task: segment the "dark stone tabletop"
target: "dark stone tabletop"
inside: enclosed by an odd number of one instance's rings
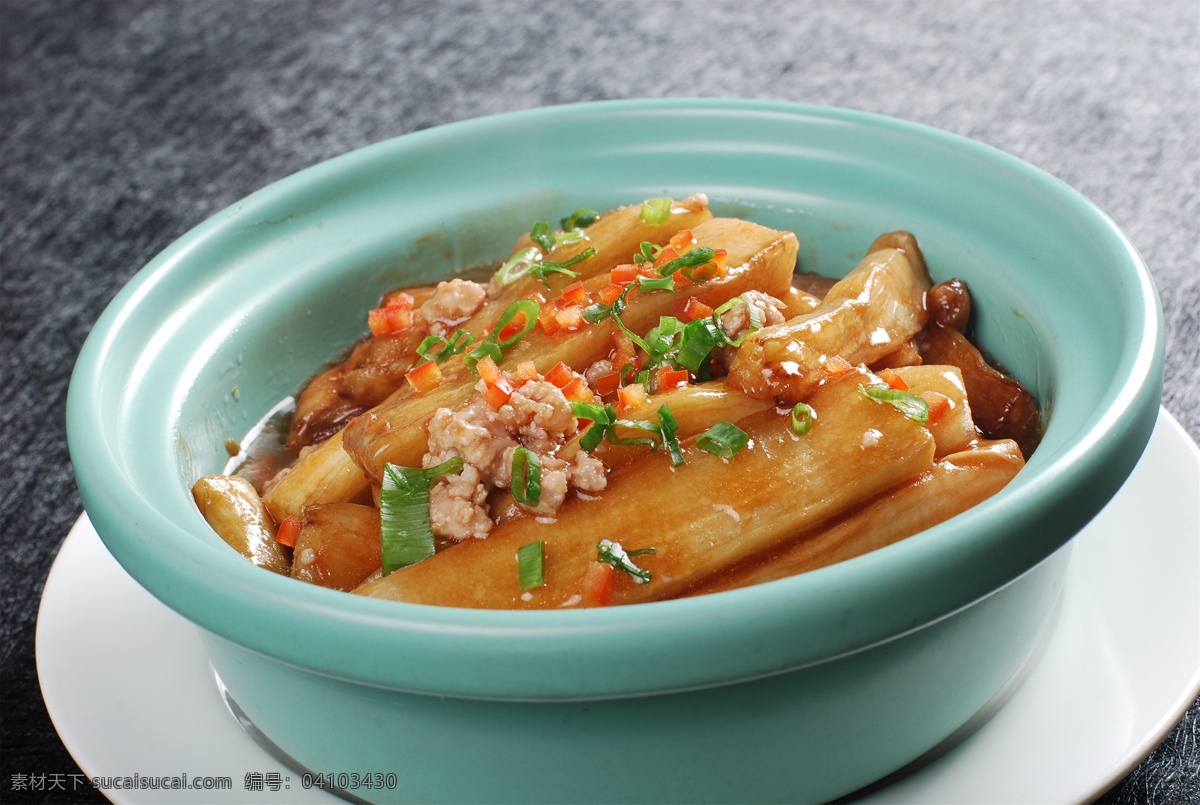
[[[1164,405],[1196,440],[1200,435],[1200,10],[1198,2],[680,2],[664,0],[562,4],[510,2],[32,2],[0,0],[0,507],[3,733],[0,800],[8,802],[99,800],[92,791],[28,793],[11,790],[13,774],[79,773],[44,711],[34,664],[34,634],[39,598],[56,550],[81,511],[64,438],[64,403],[71,368],[88,331],[113,295],[153,255],[208,216],[272,181],[348,150],[430,126],[498,112],[569,102],[635,97],[734,96],[851,107],[933,125],[996,146],[1053,173],[1091,199],[1120,225],[1149,264],[1161,293],[1168,331]],[[1101,799],[1120,803],[1200,802],[1200,706],[1198,701],[1143,763]]]

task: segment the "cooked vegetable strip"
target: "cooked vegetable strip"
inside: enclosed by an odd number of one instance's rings
[[[988,438],[1013,438],[1020,446],[1027,459],[1039,443],[1042,431],[1041,415],[1035,400],[1019,382],[1005,375],[988,365],[979,351],[967,338],[955,329],[932,323],[922,332],[920,339],[921,352],[928,363],[953,364],[960,369],[977,426]]]
[[[425,450],[424,429],[430,417],[440,406],[458,410],[474,393],[475,375],[455,381],[450,380],[419,397],[399,396],[359,417],[344,431],[347,450],[372,479],[379,480],[385,463],[409,466],[418,464]],[[729,269],[725,276],[687,287],[687,296],[696,297],[713,308],[753,287],[782,293],[789,283],[798,247],[795,236],[736,219],[713,219],[692,230],[699,246],[709,244],[727,250]],[[607,356],[612,347],[614,332],[621,329],[611,318],[560,338],[548,335],[541,327],[534,329],[504,354],[504,364],[514,366],[524,361],[532,361],[539,372],[547,373],[560,361],[578,372]],[[626,329],[643,334],[659,323],[661,317],[677,313],[684,306],[683,292],[665,293],[631,293],[621,318]],[[597,277],[584,285],[598,288],[608,284],[608,277]],[[451,358],[443,367],[455,366],[462,358]]]
[[[292,418],[288,440],[288,446],[295,449],[321,441],[344,427],[346,423],[360,412],[358,407],[338,395],[338,388],[346,372],[346,365],[342,364],[318,375],[307,384],[296,400],[296,408]]]
[[[291,573],[292,578],[338,590],[348,591],[359,585],[379,569],[381,564],[380,513],[375,507],[346,503],[338,503],[305,507],[300,533],[295,547]]]
[[[981,443],[972,449],[947,455],[917,477],[886,492],[844,518],[815,529],[798,533],[785,547],[713,576],[688,592],[689,595],[704,594],[766,582],[827,566],[879,549],[941,523],[994,495],[1010,481],[1024,464],[1015,442],[1004,440]]]
[[[263,503],[277,522],[289,517],[301,518],[304,505],[340,502],[358,502],[369,495],[369,480],[353,462],[343,448],[343,431],[334,435],[303,456],[263,497]]]
[[[935,443],[927,431],[891,407],[862,398],[856,387],[875,378],[854,370],[821,386],[809,402],[822,413],[821,424],[802,439],[793,438],[788,417],[770,409],[738,421],[756,445],[727,463],[696,449],[693,439],[682,442],[686,464],[666,472],[662,458],[655,455],[610,475],[608,490],[597,499],[567,501],[550,527],[521,517],[498,525],[487,539],[465,543],[356,589],[356,593],[395,600],[455,606],[495,608],[555,608],[582,600],[585,578],[594,562],[596,538],[619,524],[623,544],[656,547],[656,554],[641,561],[654,579],[642,586],[618,574],[611,597],[612,604],[669,598],[739,561],[777,547],[799,530],[816,527],[931,467]],[[519,547],[537,539],[546,541],[546,585],[532,601],[521,601],[519,585],[511,572],[512,555]],[[654,489],[654,516],[646,516],[644,489]],[[875,434],[869,446],[864,446],[864,434]]]
[[[814,311],[821,306],[821,298],[793,286],[789,286],[785,291],[784,295],[778,298],[786,304],[783,313],[785,319],[791,319]]]
[[[956,367],[930,364],[896,369],[895,373],[904,380],[913,392],[924,395],[937,394],[946,398],[947,404],[942,412],[936,418],[932,412],[926,426],[937,442],[936,458],[940,459],[949,454],[969,450],[982,439],[973,421],[973,413],[968,401],[961,373]]]
[[[922,259],[910,261],[906,251],[892,248],[871,252],[849,275],[832,287],[816,311],[749,334],[730,367],[729,381],[753,396],[779,399],[792,404],[803,401],[823,378],[822,365],[832,356],[839,356],[852,364],[869,364],[896,350],[924,327],[928,318],[922,297],[931,284]]]
[[[276,540],[276,527],[251,484],[238,476],[208,476],[199,479],[193,486],[193,495],[200,511],[214,531],[231,547],[260,567],[285,575],[289,573],[290,566],[283,548]]]
[[[410,331],[394,335],[388,334],[370,338],[357,346],[342,364],[319,375],[306,386],[298,398],[288,443],[294,449],[321,442],[341,430],[350,419],[382,401],[403,384],[405,374],[414,363],[417,335]]]
[[[679,231],[693,228],[712,218],[705,196],[697,195],[671,205],[664,223],[657,226],[648,224],[640,218],[641,204],[632,205],[601,215],[584,229],[586,239],[567,243],[560,243],[543,258],[547,261],[565,263],[590,248],[595,248],[595,255],[571,267],[579,279],[587,279],[607,274],[613,267],[629,261],[643,241],[664,244]],[[536,277],[526,276],[503,286],[497,296],[489,302],[490,317],[481,317],[481,328],[470,331],[477,336],[493,325],[500,312],[517,299],[538,291],[556,295],[572,281],[572,277],[551,275],[546,276],[548,288]],[[514,256],[537,244],[530,237],[524,237],[514,250]]]

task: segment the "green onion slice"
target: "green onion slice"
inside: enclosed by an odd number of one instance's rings
[[[673,276],[666,276],[654,278],[650,278],[639,275],[637,279],[641,291],[656,291],[660,290],[667,291],[672,291],[675,289]]]
[[[499,345],[489,337],[465,355],[463,360],[465,365],[470,371],[478,373],[477,367],[477,363],[485,357],[490,356],[497,365],[502,361],[503,356],[502,351]]]
[[[598,213],[585,208],[580,208],[560,221],[563,230],[571,230],[579,228],[585,229],[593,224],[599,217]]]
[[[596,303],[584,309],[583,314],[583,318],[590,323],[595,324],[602,321],[612,314],[613,306],[600,303]]]
[[[691,322],[684,328],[676,357],[676,363],[694,373],[699,373],[714,349],[724,343],[721,333],[710,317]]]
[[[422,469],[386,464],[382,482],[380,503],[381,529],[382,572],[385,576],[399,568],[414,564],[433,555],[435,548],[429,510],[430,491],[433,480],[443,474],[457,474],[463,469],[463,458],[455,457],[432,468]]]
[[[808,405],[804,403],[797,403],[793,408],[791,412],[791,430],[798,436],[802,436],[808,433],[811,428],[816,417],[814,410]]]
[[[534,299],[522,299],[514,302],[507,308],[487,338],[464,356],[464,363],[470,371],[478,373],[477,368],[478,362],[488,355],[495,363],[499,364],[503,357],[503,351],[509,349],[518,342],[536,326],[540,312],[540,307]],[[499,340],[498,334],[515,318],[518,313],[524,314],[524,324],[521,330],[503,341]]]
[[[554,235],[551,227],[549,223],[544,221],[535,221],[531,228],[529,235],[531,240],[539,246],[544,253],[549,254],[553,249],[556,244]]]
[[[595,255],[596,251],[594,247],[588,247],[570,259],[560,262],[551,262],[545,261],[535,264],[529,271],[530,275],[542,280],[548,287],[547,274],[558,273],[574,278],[578,276],[578,272],[570,271],[570,267]]]
[[[649,446],[658,451],[662,441],[662,435],[659,423],[646,421],[628,420],[616,420],[609,429],[607,435],[607,441],[613,445]],[[623,437],[617,435],[617,428],[625,428],[643,432],[647,436],[631,436]]]
[[[633,343],[648,353],[652,351],[648,344],[640,337],[626,326],[620,316],[624,311],[626,303],[626,295],[635,285],[630,282],[612,304],[612,315],[619,327],[630,339]]]
[[[605,424],[611,424],[614,419],[611,404],[588,403],[577,401],[570,401],[570,406],[575,417]]]
[[[542,250],[535,246],[520,250],[512,255],[497,271],[495,277],[497,283],[503,286],[510,284],[523,277],[540,261],[543,255]]]
[[[725,344],[735,347],[739,347],[750,333],[762,328],[762,315],[759,309],[739,296],[734,297],[718,307],[714,312],[711,318],[718,330]],[[721,315],[739,303],[745,304],[748,308],[750,320],[750,327],[741,337],[735,341],[731,339],[724,329],[721,323]]]
[[[554,235],[554,242],[556,246],[565,245],[571,245],[586,240],[587,236],[583,228],[572,228]]]
[[[648,347],[647,367],[654,367],[662,363],[676,349],[678,338],[684,329],[684,325],[676,317],[662,316],[658,325],[646,333],[644,340]]]
[[[517,551],[518,575],[520,587],[523,592],[539,586],[544,585],[544,541],[539,541],[521,546]]]
[[[474,343],[475,339],[470,333],[463,329],[459,329],[448,339],[431,335],[422,340],[416,350],[419,355],[427,361],[432,360],[439,364],[451,357],[461,353]]]
[[[640,245],[639,250],[633,257],[635,264],[641,265],[647,262],[653,263],[657,258],[663,247],[653,243],[643,241]]]
[[[688,279],[694,279],[694,269],[704,265],[712,261],[716,254],[715,250],[707,247],[698,247],[675,259],[670,261],[655,269],[660,276],[670,276],[683,268]],[[689,267],[693,269],[690,277],[686,271]]]
[[[918,423],[926,423],[929,418],[929,411],[928,402],[921,396],[913,393],[894,389],[882,384],[876,384],[868,386],[859,385],[859,392],[865,397],[890,404],[910,419]]]
[[[749,437],[747,433],[731,423],[725,421],[721,421],[699,436],[696,443],[697,447],[721,458],[731,458],[749,443]]]
[[[577,418],[590,420],[594,423],[583,435],[580,439],[580,447],[590,453],[597,447],[607,434],[610,428],[616,420],[615,410],[611,404],[601,404],[572,401],[571,406],[573,413]]]
[[[524,325],[520,331],[506,339],[496,341],[502,350],[507,350],[518,342],[536,326],[541,309],[538,303],[532,299],[522,299],[514,302],[507,308],[491,332],[495,334],[501,333],[519,312],[524,314]]]
[[[610,425],[596,421],[580,438],[580,447],[588,452],[594,451],[607,434]]]
[[[678,430],[678,423],[667,405],[663,404],[658,409],[657,416],[659,421],[662,440],[670,457],[673,466],[678,467],[685,463],[680,444],[676,435]]]
[[[669,220],[672,202],[671,198],[662,197],[645,200],[643,204],[640,216],[644,222],[653,226],[659,226],[665,223]]]
[[[598,553],[598,561],[609,564],[627,573],[639,584],[648,583],[651,579],[651,572],[639,567],[632,561],[631,556],[651,555],[655,553],[655,548],[647,548],[627,553],[620,544],[603,538],[597,545]]]
[[[541,483],[541,462],[537,455],[522,445],[515,449],[512,459],[511,476],[511,487],[514,497],[518,502],[531,508],[535,508],[539,505],[542,488]]]

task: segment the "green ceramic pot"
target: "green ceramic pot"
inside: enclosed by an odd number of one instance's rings
[[[1162,316],[1148,270],[1112,222],[1080,195],[1045,173],[987,146],[918,125],[854,112],[757,101],[659,99],[531,110],[426,130],[344,155],[271,185],[203,223],[157,256],[112,302],[81,351],[68,399],[68,436],[80,490],[92,522],[116,558],[146,589],[201,627],[215,667],[234,698],[270,739],[312,770],[395,772],[398,787],[356,791],[369,800],[805,800],[838,797],[907,763],[958,729],[1002,688],[1028,658],[1056,600],[1069,552],[1059,550],[1100,510],[1133,468],[1153,428],[1161,394]],[[235,437],[363,334],[363,314],[387,288],[433,280],[501,257],[533,219],[554,220],[581,206],[601,209],[656,195],[678,196],[707,192],[716,210],[798,233],[802,268],[838,275],[852,267],[875,234],[903,227],[919,237],[935,280],[961,276],[973,291],[982,345],[1036,394],[1050,413],[1044,440],[1024,470],[998,495],[959,517],[873,554],[791,579],[712,596],[601,610],[513,613],[435,608],[364,599],[295,582],[252,567],[210,531],[190,499],[192,481],[222,468],[225,438]]]

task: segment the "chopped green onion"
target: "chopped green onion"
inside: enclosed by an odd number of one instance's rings
[[[542,488],[541,483],[541,462],[537,455],[522,445],[515,449],[512,459],[511,476],[511,488],[517,502],[534,509],[539,505]]]
[[[747,433],[731,423],[725,421],[721,421],[699,436],[696,443],[697,447],[721,458],[730,458],[747,445],[749,441],[749,437]]]
[[[910,419],[918,423],[926,423],[929,418],[929,411],[928,402],[921,396],[913,393],[894,389],[882,384],[866,386],[859,385],[859,392],[865,397],[890,404]]]
[[[485,357],[490,356],[497,365],[501,362],[504,350],[511,348],[536,326],[540,312],[540,307],[534,299],[521,299],[512,303],[504,312],[485,340],[464,356],[464,363],[469,370],[477,373],[477,363]],[[524,324],[521,330],[503,341],[499,340],[499,335],[515,317],[519,313],[524,314]]]
[[[612,314],[613,306],[600,303],[596,303],[584,309],[582,314],[584,319],[590,323],[595,324],[602,321]]]
[[[678,364],[694,373],[699,373],[715,348],[723,344],[724,340],[721,333],[710,318],[694,320],[684,328],[676,358]]]
[[[463,458],[455,457],[432,468],[422,469],[386,464],[381,487],[380,503],[382,571],[385,576],[399,568],[414,564],[433,555],[435,548],[429,509],[430,491],[433,480],[443,474],[456,474],[463,469]]]
[[[544,541],[539,541],[521,546],[517,551],[518,575],[520,587],[523,592],[544,584]]]
[[[576,418],[589,420],[595,422],[602,422],[611,423],[612,419],[610,418],[605,405],[597,403],[589,403],[577,401],[570,401],[570,405],[573,414]]]
[[[648,583],[651,579],[651,573],[633,563],[630,556],[651,555],[655,553],[655,548],[647,548],[632,552],[626,552],[620,544],[603,538],[597,545],[598,553],[598,561],[609,564],[627,573],[639,584]]]
[[[662,197],[644,201],[640,215],[641,218],[644,222],[653,226],[659,226],[665,223],[669,220],[672,201],[670,198]]]
[[[497,283],[503,286],[514,282],[527,274],[541,259],[543,255],[541,250],[535,246],[520,250],[512,255],[497,271],[495,277]]]
[[[660,276],[669,276],[682,269],[695,268],[702,266],[712,261],[716,254],[715,250],[707,247],[698,247],[675,259],[670,261],[655,269]],[[685,273],[688,279],[694,279],[694,270],[690,276]]]
[[[594,247],[588,247],[573,257],[563,262],[540,262],[536,264],[529,270],[529,274],[541,280],[549,287],[546,276],[551,273],[559,273],[574,278],[578,276],[578,272],[567,270],[572,266],[595,255],[596,251]]]
[[[451,357],[461,353],[474,343],[475,339],[470,333],[462,329],[458,329],[449,339],[431,335],[422,340],[416,350],[419,355],[427,361],[432,360],[439,364]],[[439,344],[445,345],[438,349],[433,348]]]
[[[582,241],[586,239],[586,234],[582,228],[573,228],[554,235],[554,242],[556,246],[565,245],[571,245]]]
[[[570,230],[578,228],[586,229],[598,220],[599,216],[596,212],[584,208],[580,208],[570,215],[564,218],[560,222],[563,230]]]
[[[631,420],[616,420],[609,429],[607,435],[607,441],[612,445],[649,446],[655,450],[659,450],[662,440],[660,425],[654,422]],[[617,435],[617,427],[626,428],[646,433],[648,436],[636,436],[622,437]]]
[[[635,285],[631,283],[626,285],[622,292],[612,304],[612,315],[618,326],[630,339],[633,343],[648,353],[652,351],[648,344],[640,337],[634,333],[626,326],[620,316],[624,311],[626,303],[626,295]]]
[[[580,439],[580,447],[588,452],[593,452],[606,435],[610,426],[608,424],[597,421],[586,431]]]
[[[540,312],[540,307],[534,299],[522,299],[514,302],[506,309],[493,329],[493,334],[500,334],[518,313],[523,313],[525,321],[521,331],[506,339],[497,341],[502,350],[506,350],[517,343],[536,326]]]
[[[643,241],[640,246],[638,251],[633,257],[635,264],[639,265],[656,260],[663,247],[653,243]]]
[[[640,290],[647,291],[654,291],[659,290],[672,291],[675,289],[674,284],[674,278],[671,276],[666,276],[655,278],[650,278],[639,275],[637,278]]]
[[[580,447],[588,452],[592,452],[604,438],[610,428],[616,420],[615,410],[611,404],[600,404],[571,401],[572,413],[578,418],[590,420],[594,423],[584,434],[580,440]]]
[[[660,432],[673,466],[678,467],[684,464],[685,460],[676,434],[678,430],[678,423],[667,405],[662,403],[659,408],[657,414],[660,425]]]
[[[791,412],[791,430],[798,436],[802,436],[808,433],[812,426],[816,416],[814,410],[808,405],[804,403],[797,403],[793,408]]]
[[[550,224],[544,221],[536,221],[532,226],[529,234],[531,240],[539,246],[544,253],[549,254],[554,248],[556,244],[554,236]]]
[[[478,373],[477,368],[477,363],[485,357],[491,357],[493,361],[498,365],[502,360],[502,351],[499,345],[489,337],[465,355],[463,360],[464,364],[470,371]]]
[[[598,323],[612,315],[618,326],[631,340],[636,345],[648,353],[652,350],[643,339],[626,327],[620,317],[626,305],[625,299],[630,289],[634,288],[637,283],[628,283],[611,305],[594,304],[584,309],[582,316],[591,323]]]
[[[734,297],[718,307],[714,312],[711,318],[719,331],[724,343],[730,346],[739,347],[750,333],[762,328],[762,315],[759,309],[739,296]],[[741,337],[735,341],[731,339],[724,329],[721,323],[721,315],[733,307],[738,303],[745,304],[748,308],[750,320],[750,327]]]
[[[676,317],[662,316],[657,326],[646,333],[644,341],[649,346],[647,364],[651,367],[659,365],[675,349],[678,335],[683,331],[684,325]]]

